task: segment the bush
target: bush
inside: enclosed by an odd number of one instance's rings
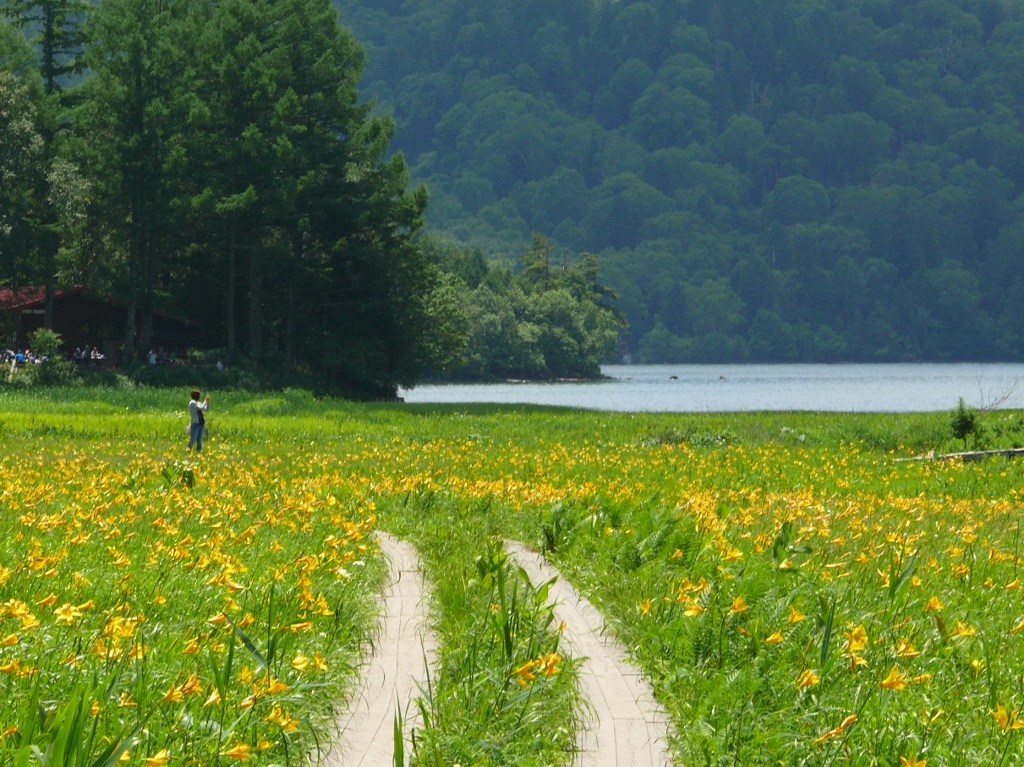
[[[982,427],[975,409],[967,405],[961,396],[955,410],[951,412],[950,421],[951,430],[954,437],[963,441],[965,451],[968,446],[968,438],[970,437],[976,446],[982,434]]]
[[[30,365],[24,369],[25,382],[47,386],[68,384],[77,378],[77,370],[74,362],[66,357],[62,352],[63,340],[60,334],[48,328],[39,328],[28,335],[29,346],[43,362],[38,365]]]

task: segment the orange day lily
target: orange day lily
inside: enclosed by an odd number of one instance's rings
[[[813,742],[815,745],[840,734],[849,726],[857,721],[858,718],[856,714],[850,714],[836,727],[829,730],[822,735]]]
[[[1019,709],[1015,709],[1008,713],[1002,704],[999,704],[995,710],[990,712],[1003,732],[1020,729],[1024,729],[1024,721],[1018,720]]]
[[[920,761],[915,754],[913,757],[900,757],[900,767],[927,767],[927,760],[921,759]]]
[[[879,685],[884,689],[902,690],[906,688],[908,683],[905,675],[899,670],[897,665],[893,665],[888,675]]]
[[[804,669],[799,675],[796,681],[796,685],[798,689],[805,689],[818,683],[819,682],[819,678],[815,671],[811,669]]]

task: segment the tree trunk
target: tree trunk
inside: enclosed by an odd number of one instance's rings
[[[303,239],[301,231],[297,230],[293,233],[292,240],[291,253],[293,266],[286,278],[288,283],[288,303],[285,324],[285,335],[284,362],[286,369],[291,370],[295,368],[297,353],[297,325],[296,318],[298,302],[298,293],[297,276],[299,272],[298,265],[302,263],[303,249]]]
[[[261,285],[259,249],[256,245],[252,244],[249,251],[249,271],[250,275],[249,298],[249,318],[250,354],[255,362],[259,360],[263,352]]]
[[[237,279],[236,256],[236,247],[235,214],[231,212],[229,221],[228,234],[228,265],[226,309],[227,362],[230,366],[233,362],[236,349],[236,283]]]

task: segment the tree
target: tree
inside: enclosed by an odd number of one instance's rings
[[[50,94],[62,90],[65,78],[69,75],[81,71],[82,62],[80,58],[83,42],[82,26],[88,12],[88,4],[82,0],[5,0],[0,7],[0,13],[17,26],[31,33],[31,41],[39,50],[39,66],[46,92]]]
[[[181,28],[173,12],[178,9],[165,0],[106,0],[96,9],[87,26],[88,48],[85,59],[93,75],[83,84],[84,103],[75,126],[82,157],[95,186],[94,210],[107,223],[117,259],[125,267],[114,272],[114,288],[127,304],[124,349],[129,359],[136,353],[137,336],[136,317],[141,314],[143,321],[141,345],[149,346],[150,323],[162,260],[166,258],[173,226],[168,179],[165,169],[173,126],[168,109],[174,75],[183,56]]]
[[[5,0],[0,6],[0,14],[31,36],[29,40],[38,52],[38,65],[45,97],[35,99],[35,112],[39,133],[43,141],[43,158],[34,174],[32,197],[33,201],[22,217],[22,234],[37,263],[37,272],[45,288],[44,327],[53,327],[53,295],[56,283],[58,251],[66,239],[62,224],[66,218],[59,206],[61,190],[52,190],[50,168],[60,167],[64,179],[76,173],[62,158],[58,139],[58,127],[65,116],[64,83],[68,76],[81,71],[82,29],[89,5],[83,0]]]
[[[43,160],[44,143],[35,125],[35,111],[28,87],[11,71],[0,69],[0,284],[17,286],[32,271],[31,254],[27,246],[31,239],[24,231],[33,206],[34,190],[32,180]]]

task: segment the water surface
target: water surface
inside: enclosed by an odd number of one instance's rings
[[[711,412],[746,411],[924,412],[954,409],[960,397],[973,407],[1024,408],[1024,365],[1020,364],[962,364],[745,365],[613,365],[601,367],[608,380],[596,382],[514,383],[423,385],[399,392],[408,403],[515,403],[564,406],[613,411]]]

